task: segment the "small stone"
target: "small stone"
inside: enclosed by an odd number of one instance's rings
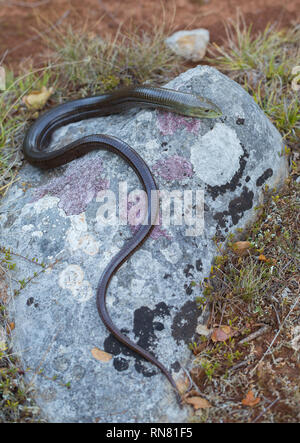
[[[208,329],[205,325],[201,325],[201,324],[197,326],[196,330],[197,334],[204,336],[206,336],[206,337],[210,335],[211,331],[212,330]]]
[[[179,31],[175,33],[169,37],[165,40],[166,43],[176,54],[194,62],[202,60],[205,54],[207,46],[209,42],[209,31],[202,28],[188,31]]]

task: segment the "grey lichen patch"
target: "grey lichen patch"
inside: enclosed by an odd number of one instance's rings
[[[100,194],[106,187],[118,197],[119,182],[127,181],[128,193],[141,187],[137,176],[125,161],[109,152],[99,150],[54,171],[46,172],[26,165],[19,176],[29,184],[26,194],[17,183],[12,186],[2,203],[0,214],[0,244],[30,259],[19,259],[12,273],[12,290],[16,288],[16,281],[31,277],[35,270],[30,260],[35,257],[48,263],[57,262],[24,288],[10,306],[10,314],[16,326],[12,333],[15,350],[21,356],[24,368],[32,368],[27,379],[33,379],[38,392],[37,400],[45,416],[52,422],[93,422],[96,416],[103,422],[158,422],[162,420],[180,422],[187,418],[187,410],[178,408],[173,391],[168,382],[158,369],[122,345],[112,337],[100,319],[95,305],[95,294],[100,275],[113,257],[135,232],[134,226],[102,224],[98,219],[102,203]],[[213,258],[217,253],[214,238],[216,234],[225,239],[227,230],[242,228],[256,216],[255,207],[260,201],[263,185],[276,186],[286,175],[286,160],[277,153],[282,151],[280,135],[250,96],[237,84],[213,68],[200,66],[183,74],[165,86],[208,97],[222,109],[224,115],[216,120],[187,118],[154,110],[132,110],[122,114],[75,123],[56,132],[52,149],[56,142],[61,146],[84,135],[102,133],[119,137],[135,149],[153,170],[159,190],[204,191],[204,235],[186,236],[186,224],[176,226],[160,224],[139,250],[121,267],[111,281],[107,295],[107,307],[112,320],[121,331],[154,355],[177,377],[182,364],[187,367],[190,354],[187,344],[192,341],[200,313],[193,300],[202,293],[196,283],[209,275]],[[104,363],[94,358],[90,350],[96,347],[112,355],[111,359]]]

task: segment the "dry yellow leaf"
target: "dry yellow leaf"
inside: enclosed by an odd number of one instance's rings
[[[54,93],[54,88],[50,88],[48,89],[44,85],[40,91],[34,91],[32,92],[28,95],[23,98],[23,101],[29,110],[39,110],[43,108],[51,95]]]
[[[251,247],[251,243],[248,241],[238,241],[233,244],[233,249],[236,254],[237,255],[242,256],[246,255],[248,251]]]
[[[260,402],[260,398],[255,398],[254,394],[252,390],[251,390],[247,393],[246,397],[242,400],[242,404],[245,406],[249,406],[252,407],[256,405]]]
[[[231,327],[226,325],[222,325],[219,327],[214,329],[212,334],[211,337],[212,341],[215,342],[221,342],[225,341],[234,335],[235,335],[235,331],[233,331]]]
[[[14,322],[10,322],[7,326],[6,330],[8,335],[9,334],[11,334],[9,333],[15,329],[15,324]]]
[[[190,384],[190,383],[187,377],[183,377],[185,378],[180,378],[180,379],[176,381],[176,385],[178,390],[180,393],[180,394],[184,394],[187,390]]]
[[[186,403],[191,404],[194,408],[195,410],[199,409],[203,409],[210,408],[211,406],[209,402],[207,400],[200,397],[198,397],[194,396],[196,397],[191,397],[187,399],[186,398]]]
[[[260,254],[258,258],[259,261],[263,261],[266,262],[267,260],[268,259],[264,256],[266,255]]]
[[[94,358],[98,360],[103,362],[107,362],[111,360],[112,359],[112,355],[103,351],[102,351],[95,347],[95,348],[92,349],[91,352]]]

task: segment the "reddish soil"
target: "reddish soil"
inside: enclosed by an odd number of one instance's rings
[[[108,33],[114,34],[118,28],[123,23],[124,30],[130,23],[143,29],[151,29],[158,20],[163,21],[163,12],[165,8],[167,29],[171,32],[181,29],[190,29],[202,27],[209,29],[211,36],[211,41],[220,44],[225,36],[224,21],[236,18],[237,10],[242,11],[247,24],[253,23],[254,31],[263,30],[268,23],[274,23],[283,28],[300,21],[300,0],[152,0],[127,0],[123,2],[115,0],[0,0],[0,64],[5,55],[5,64],[16,68],[23,59],[32,58],[36,65],[45,47],[41,38],[37,36],[36,30],[44,32],[51,23],[61,21],[63,26],[71,23],[81,27],[88,19],[88,28],[102,36]],[[40,19],[45,18],[49,25]]]

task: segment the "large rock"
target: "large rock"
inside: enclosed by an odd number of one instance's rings
[[[18,288],[14,281],[34,277],[11,302],[11,313],[15,322],[14,338],[15,350],[20,353],[28,380],[32,380],[37,391],[37,400],[47,418],[53,422],[76,422],[97,420],[108,422],[185,421],[187,408],[180,409],[168,382],[158,370],[118,343],[108,332],[99,318],[95,303],[95,292],[101,271],[135,229],[126,226],[105,226],[100,223],[101,192],[108,188],[118,194],[118,183],[126,180],[129,190],[140,188],[136,174],[117,156],[104,151],[91,154],[50,172],[41,171],[28,165],[22,169],[19,180],[12,188],[2,203],[1,214],[1,244],[12,249],[15,253],[52,264],[44,273],[39,273],[42,268],[18,256],[13,256],[18,265],[12,273],[12,288]],[[250,96],[237,84],[213,68],[200,66],[175,78],[167,87],[207,96],[223,110],[224,116],[215,120],[192,119],[155,110],[135,110],[119,115],[80,122],[58,130],[52,145],[62,145],[87,134],[102,133],[115,135],[127,142],[143,157],[153,171],[160,190],[205,190],[204,203],[205,226],[203,235],[187,235],[188,226],[158,226],[140,250],[136,252],[112,279],[108,296],[109,311],[117,326],[143,347],[151,351],[178,377],[182,366],[188,365],[190,353],[188,343],[192,341],[200,313],[193,300],[200,294],[198,283],[209,274],[213,257],[217,254],[213,237],[227,235],[255,218],[255,207],[259,204],[264,185],[277,186],[286,175],[286,161],[280,154],[282,147],[280,135]],[[95,359],[95,347],[111,355]]]

